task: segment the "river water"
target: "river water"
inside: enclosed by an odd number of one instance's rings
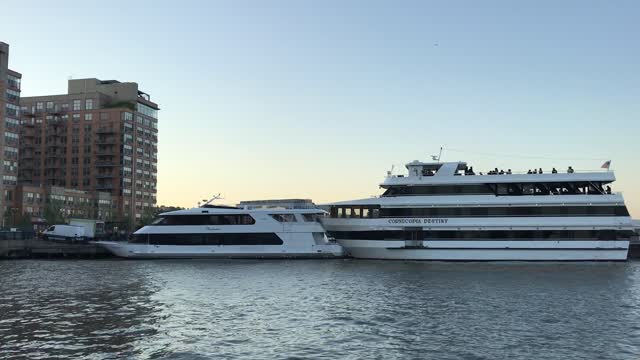
[[[640,359],[640,262],[616,263],[447,263],[344,260],[293,260],[285,261],[213,260],[209,261],[23,260],[19,261],[0,261],[0,358],[58,359],[221,359],[228,358],[273,359],[301,358],[382,359],[396,358],[411,359]]]

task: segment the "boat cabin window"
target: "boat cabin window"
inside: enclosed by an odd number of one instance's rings
[[[137,243],[159,245],[190,245],[211,246],[266,245],[282,245],[283,241],[274,233],[229,233],[217,234],[195,233],[187,234],[183,233],[169,234],[150,234],[133,234],[128,242]]]
[[[611,194],[610,187],[605,188],[603,182],[578,182],[548,183],[537,182],[533,183],[513,183],[491,184],[486,184],[497,196],[528,195],[600,195]]]
[[[464,185],[436,185],[396,186],[392,186],[386,189],[382,197],[405,196],[453,195],[481,195],[490,194],[500,196],[533,195],[600,195],[611,194],[611,188],[604,183],[600,182],[557,182],[550,183],[537,182],[533,183],[496,183]]]
[[[166,225],[170,226],[193,225],[251,225],[255,224],[255,220],[248,214],[230,214],[228,215],[221,214],[217,215],[168,215],[162,216],[153,221],[151,225]]]
[[[353,206],[332,206],[330,209],[330,218],[375,218],[379,217],[380,207],[379,205],[355,205]]]
[[[493,194],[494,192],[490,187],[484,184],[480,184],[476,185],[444,185],[422,186],[394,186],[387,189],[382,196],[409,196],[416,195],[414,196],[437,195],[454,195],[465,194],[469,195],[476,194]]]
[[[320,222],[320,218],[321,218],[320,214],[302,214],[303,218],[305,222]]]
[[[564,239],[589,240],[627,240],[634,235],[632,231],[626,230],[488,230],[464,230],[460,231],[442,230],[435,230],[433,231],[420,231],[418,234],[419,239],[427,240],[454,239],[471,239],[475,240],[482,239],[508,239],[512,240],[517,239],[527,240]],[[375,231],[339,231],[331,233],[337,238],[346,239],[387,240],[407,240],[416,235],[414,231],[390,230],[379,230]]]
[[[591,206],[512,206],[506,207],[502,206],[490,207],[451,207],[429,208],[386,208],[381,210],[380,217],[386,218],[427,217],[431,218],[480,217],[572,217],[595,216],[630,216],[626,206],[593,205]]]
[[[294,214],[271,214],[270,216],[274,219],[279,222],[295,222],[297,221]]]

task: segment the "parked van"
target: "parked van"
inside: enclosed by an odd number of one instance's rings
[[[42,234],[43,240],[62,241],[83,241],[85,238],[85,229],[80,226],[67,225],[57,224],[58,225],[53,225],[46,229]]]

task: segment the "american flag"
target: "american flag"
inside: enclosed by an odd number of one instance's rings
[[[609,161],[604,162],[601,167],[601,168],[605,169],[609,169],[611,164],[611,160],[607,160]]]

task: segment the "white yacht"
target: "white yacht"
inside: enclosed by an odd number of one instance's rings
[[[463,162],[413,162],[407,164],[408,175],[392,175],[390,171],[380,186],[386,191],[379,197],[328,204],[331,215],[323,221],[327,230],[345,249],[349,255],[357,258],[460,261],[490,261],[499,260],[558,261],[626,260],[633,225],[621,194],[613,193],[608,185],[616,180],[613,171],[576,172],[571,168],[565,173],[555,171],[518,174],[494,171],[486,175],[477,174]]]
[[[200,258],[211,257],[234,258],[325,258],[342,257],[344,252],[341,246],[327,236],[319,219],[326,213],[318,208],[306,209],[278,209],[268,208],[254,209],[204,204],[197,208],[162,213],[153,223],[136,231],[127,242],[97,242],[116,255],[129,258]]]

